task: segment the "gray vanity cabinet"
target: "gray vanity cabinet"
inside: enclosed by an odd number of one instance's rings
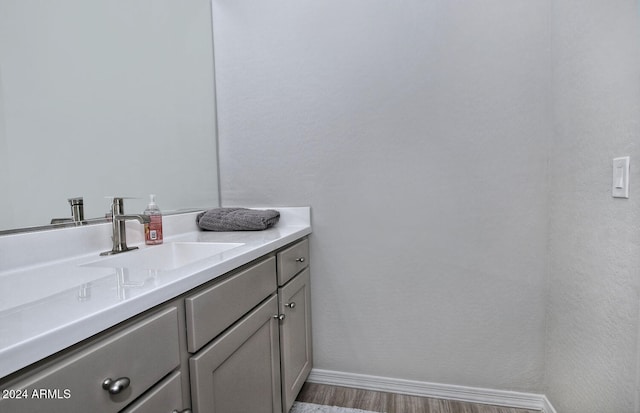
[[[185,298],[190,353],[196,353],[189,359],[192,407],[195,413],[285,413],[289,411],[312,368],[309,252],[307,238],[285,248],[249,267]]]
[[[192,392],[192,406],[195,413],[280,413],[282,409],[280,394],[280,361],[277,318],[273,317],[277,312],[277,297],[274,295],[196,355],[190,359],[190,368]]]
[[[306,238],[280,250],[274,251],[225,275],[208,282],[61,352],[0,380],[4,398],[0,398],[0,412],[22,413],[35,412],[60,413],[90,411],[105,413],[168,413],[192,411],[196,413],[288,413],[312,367],[310,289],[308,242]]]
[[[310,281],[308,240],[305,239],[282,251],[277,254],[278,262],[279,287],[278,291],[280,318],[281,372],[282,378],[282,396],[284,412],[289,411],[312,368],[311,304],[310,297]]]

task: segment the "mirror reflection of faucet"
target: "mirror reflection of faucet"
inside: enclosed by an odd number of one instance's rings
[[[69,198],[68,201],[71,207],[72,218],[54,218],[51,220],[51,224],[74,223],[77,225],[82,225],[84,222],[84,206],[83,197],[75,197],[73,198]]]
[[[116,274],[117,296],[120,301],[130,298],[130,289],[138,289],[151,286],[155,286],[155,276],[157,276],[157,270],[149,270],[148,274],[149,276],[142,282],[130,282],[129,268],[116,268]]]
[[[103,256],[116,254],[132,250],[138,249],[138,247],[128,247],[126,244],[126,229],[125,222],[128,220],[136,220],[142,224],[147,224],[151,221],[149,215],[135,214],[128,215],[124,214],[124,199],[121,197],[114,197],[113,200],[110,212],[110,216],[112,223],[112,229],[113,233],[112,238],[113,245],[112,250],[103,252],[99,255]]]
[[[83,283],[78,289],[77,296],[77,300],[80,302],[84,302],[90,300],[91,296],[91,290],[92,284],[93,283],[89,282],[87,283]]]

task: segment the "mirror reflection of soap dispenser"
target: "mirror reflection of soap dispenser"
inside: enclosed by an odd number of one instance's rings
[[[149,203],[143,214],[150,216],[150,222],[144,225],[145,235],[145,244],[150,245],[163,244],[162,214],[155,201],[155,195],[151,194]]]

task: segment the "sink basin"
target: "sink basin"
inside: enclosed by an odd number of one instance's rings
[[[213,256],[217,255],[234,248],[244,245],[243,243],[221,243],[199,242],[171,242],[158,246],[152,246],[137,250],[122,253],[81,265],[87,267],[129,268],[134,269],[169,270],[176,269]]]

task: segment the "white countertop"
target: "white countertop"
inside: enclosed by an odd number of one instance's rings
[[[113,268],[87,267],[82,265],[99,259],[99,252],[110,249],[110,224],[4,236],[0,238],[0,378],[42,359],[209,281],[255,259],[311,233],[310,207],[276,208],[282,215],[277,225],[265,231],[215,232],[199,231],[195,224],[195,213],[164,217],[165,244],[171,242],[209,242],[238,243],[242,245],[170,271],[129,269],[124,275]],[[156,247],[143,245],[139,223],[127,223],[129,246],[139,246],[141,250]],[[71,249],[77,254],[68,254]]]

